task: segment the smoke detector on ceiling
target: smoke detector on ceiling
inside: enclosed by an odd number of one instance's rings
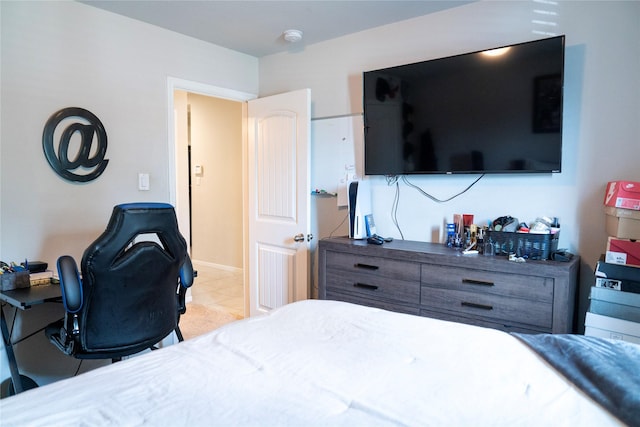
[[[283,32],[283,36],[285,41],[292,43],[296,43],[302,39],[302,31],[293,29],[290,29]]]

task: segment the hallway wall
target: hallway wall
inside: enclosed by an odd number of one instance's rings
[[[192,260],[213,265],[241,269],[243,265],[243,245],[242,166],[242,103],[238,102],[189,93],[188,102],[190,110],[191,182],[192,208],[191,229]],[[196,165],[200,166],[201,171],[197,174]]]

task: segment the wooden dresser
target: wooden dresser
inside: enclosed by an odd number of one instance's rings
[[[572,333],[574,329],[574,312],[579,260],[575,255],[570,262],[539,261],[513,262],[502,256],[466,255],[440,244],[397,240],[381,245],[341,237],[324,239],[319,242],[319,298],[345,301],[400,312],[489,327],[508,331],[532,333]]]

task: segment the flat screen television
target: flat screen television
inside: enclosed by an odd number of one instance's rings
[[[376,70],[363,72],[364,146],[365,175],[496,173],[556,173],[561,171],[564,54],[565,36],[558,36],[504,47]]]

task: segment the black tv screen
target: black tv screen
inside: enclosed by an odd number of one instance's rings
[[[558,36],[489,50],[363,72],[364,144],[365,175],[373,175],[487,173],[555,173],[561,171],[564,50],[565,36]]]

